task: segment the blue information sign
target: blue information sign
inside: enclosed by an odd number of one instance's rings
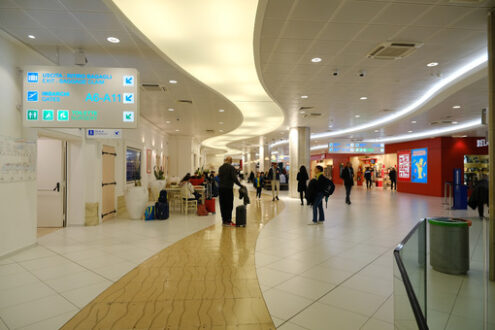
[[[411,178],[411,182],[418,183],[427,183],[428,174],[427,165],[427,148],[423,148],[419,149],[411,149],[411,169],[412,173]]]

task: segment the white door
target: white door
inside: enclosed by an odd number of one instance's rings
[[[60,140],[44,138],[38,138],[37,168],[37,205],[38,227],[62,227],[64,220],[64,178],[63,155],[63,142]]]

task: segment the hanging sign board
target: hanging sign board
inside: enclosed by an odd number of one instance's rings
[[[139,106],[138,73],[137,69],[119,68],[62,67],[52,66],[25,66],[23,70],[23,96],[22,100],[23,116],[23,126],[28,127],[74,128],[136,128],[139,115]]]
[[[90,139],[94,138],[113,139],[120,139],[122,136],[122,130],[118,129],[87,129],[86,132],[86,138],[90,138]]]
[[[383,154],[385,150],[385,145],[382,143],[358,142],[337,141],[333,141],[329,143],[329,147],[328,152],[331,153],[343,153],[350,154],[354,153],[359,154]]]

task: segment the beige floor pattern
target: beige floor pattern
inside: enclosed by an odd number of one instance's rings
[[[124,276],[97,297],[64,325],[63,329],[263,329],[275,329],[259,286],[255,266],[255,247],[258,235],[265,224],[282,211],[285,205],[281,201],[274,203],[267,199],[249,204],[247,214],[248,224],[245,228],[223,227],[219,224],[207,228],[184,239],[156,254]]]

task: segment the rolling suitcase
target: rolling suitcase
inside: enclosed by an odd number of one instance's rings
[[[207,211],[214,214],[216,213],[215,208],[215,200],[216,199],[213,198],[205,200],[205,204]]]
[[[246,225],[246,207],[245,205],[241,205],[236,207],[236,227],[245,227]]]

